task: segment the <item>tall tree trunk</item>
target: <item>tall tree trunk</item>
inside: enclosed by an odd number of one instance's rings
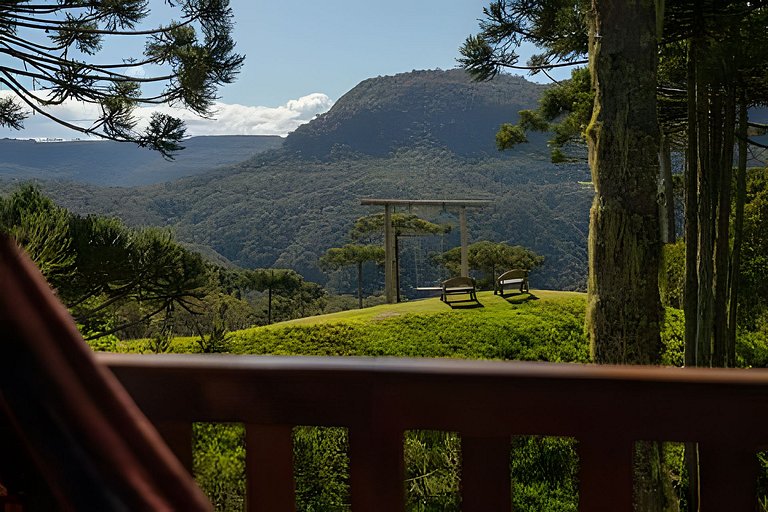
[[[587,132],[590,149],[590,161],[596,193],[590,216],[588,305],[587,320],[593,356],[600,363],[658,364],[661,346],[659,328],[661,308],[658,287],[658,272],[660,257],[658,213],[656,200],[658,168],[658,126],[656,116],[656,16],[654,0],[638,1],[594,0],[590,39],[591,51],[590,63],[595,94],[594,114]]]
[[[714,307],[713,366],[720,367],[726,366],[727,357],[726,353],[728,332],[728,309],[730,253],[730,230],[731,196],[735,135],[735,124],[736,102],[735,87],[730,79],[725,90],[721,123],[720,168],[715,248]]]
[[[661,137],[659,160],[660,164],[660,185],[659,196],[660,202],[659,207],[661,235],[661,241],[663,244],[674,243],[676,240],[676,231],[673,182],[671,155],[671,146],[668,138],[662,132]]]
[[[695,366],[709,366],[711,362],[711,351],[713,299],[713,248],[712,199],[713,195],[712,184],[710,125],[709,115],[710,109],[709,87],[704,78],[704,74],[701,70],[703,48],[697,48],[699,52],[696,57],[698,69],[696,76],[697,104],[698,152],[698,227],[698,251],[697,256],[698,300],[696,320],[697,329],[695,351]]]
[[[737,320],[741,251],[743,238],[744,208],[746,197],[747,142],[747,127],[748,117],[745,91],[741,90],[739,104],[738,139],[738,161],[734,227],[733,246],[731,261],[729,303],[728,336],[726,350],[727,366],[734,367],[736,363],[735,359],[735,344]]]
[[[661,314],[658,280],[660,255],[659,220],[657,203],[658,149],[659,133],[656,114],[656,2],[652,0],[593,0],[590,21],[590,66],[595,97],[593,116],[587,130],[590,163],[596,194],[590,214],[587,323],[593,358],[597,363],[632,364],[658,364],[661,348],[659,329]],[[661,511],[665,507],[659,446],[641,442],[636,453],[635,509],[647,512]]]
[[[697,71],[696,60],[698,40],[694,39],[689,43],[687,61],[687,101],[688,109],[687,148],[685,178],[685,248],[686,272],[684,292],[685,340],[685,366],[696,366],[697,354],[696,346],[697,326],[698,289],[697,263],[698,249],[698,196],[697,192],[698,146],[698,124],[696,102],[697,97],[696,88],[697,82],[696,77]]]

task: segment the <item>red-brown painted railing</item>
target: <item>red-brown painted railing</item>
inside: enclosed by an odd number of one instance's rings
[[[576,437],[580,459],[579,498],[581,511],[631,511],[633,443],[638,440],[694,441],[699,443],[703,508],[713,511],[753,511],[756,503],[757,463],[755,453],[768,442],[768,371],[756,370],[679,369],[449,360],[218,356],[139,356],[100,355],[187,465],[191,464],[191,425],[192,421],[241,422],[246,425],[248,511],[294,511],[291,430],[294,425],[342,426],[349,428],[351,498],[353,511],[393,512],[404,508],[402,432],[413,429],[454,430],[462,435],[462,508],[465,512],[510,510],[509,452],[511,435],[535,434]]]

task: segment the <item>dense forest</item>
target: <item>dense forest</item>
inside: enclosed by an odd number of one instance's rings
[[[414,72],[366,80],[338,101],[331,110],[288,136],[283,148],[260,154],[242,163],[184,179],[138,188],[101,188],[77,182],[40,182],[40,187],[58,203],[79,214],[95,213],[119,217],[130,226],[170,226],[179,241],[189,244],[221,262],[228,261],[245,268],[290,267],[314,282],[327,283],[336,291],[351,292],[350,276],[329,276],[318,267],[319,257],[329,248],[345,244],[355,219],[376,212],[359,204],[362,197],[429,198],[481,198],[491,200],[492,206],[469,214],[470,241],[486,240],[524,246],[545,257],[545,263],[531,276],[534,287],[573,290],[586,288],[586,239],[589,204],[592,192],[586,160],[556,165],[551,163],[545,134],[532,135],[530,143],[502,154],[495,149],[492,138],[500,123],[516,116],[519,109],[535,107],[543,87],[509,75],[493,83],[473,83],[462,70]],[[433,253],[458,246],[458,229],[453,229],[447,236],[407,240],[404,244],[403,287],[434,285],[440,272],[425,270]],[[458,226],[457,212],[435,209],[416,212],[425,219]]]

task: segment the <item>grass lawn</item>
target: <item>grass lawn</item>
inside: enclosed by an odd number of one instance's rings
[[[437,297],[310,317],[232,332],[229,336],[228,351],[237,354],[343,356],[431,357],[445,357],[477,359],[529,360],[563,362],[587,362],[589,357],[588,345],[584,332],[585,293],[533,290],[529,293],[509,295],[504,299],[488,290],[477,294],[479,304],[471,302],[444,303]],[[172,341],[169,352],[200,352],[194,337],[179,337]],[[149,339],[119,342],[118,352],[152,352]]]
[[[438,297],[414,300],[393,304],[385,304],[362,309],[351,310],[323,315],[292,320],[263,327],[265,329],[280,329],[286,326],[309,325],[354,321],[373,322],[402,315],[435,314],[452,311],[458,314],[504,314],[510,312],[510,306],[534,300],[553,301],[576,298],[585,299],[585,293],[544,290],[531,290],[530,293],[511,295],[502,298],[490,291],[482,291],[477,293],[478,300],[483,307],[478,309],[468,302],[453,304],[454,308],[441,301]]]
[[[519,294],[502,298],[489,291],[478,293],[478,303],[462,302],[449,305],[436,298],[417,300],[290,321],[231,333],[231,348],[232,353],[249,354],[431,357],[448,357],[482,359],[508,359],[571,362],[587,362],[588,346],[583,329],[585,297],[582,293],[533,290],[530,294]]]

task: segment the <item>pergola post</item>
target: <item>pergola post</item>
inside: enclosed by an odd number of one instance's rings
[[[434,206],[443,208],[452,207],[459,209],[459,213],[461,245],[461,276],[468,276],[468,234],[466,212],[466,207],[482,207],[492,204],[486,200],[412,200],[362,198],[361,205],[384,205],[384,237],[385,259],[385,296],[387,303],[394,303],[398,301],[398,275],[394,228],[392,224],[393,206]]]
[[[387,303],[395,303],[397,300],[397,277],[394,229],[392,223],[392,206],[389,204],[384,204],[384,237],[385,259],[385,297]]]
[[[459,209],[460,238],[461,248],[461,277],[468,277],[469,272],[468,259],[468,236],[467,227],[466,206],[462,205]]]

